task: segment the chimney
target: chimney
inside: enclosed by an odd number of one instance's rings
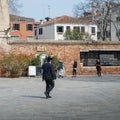
[[[49,17],[45,17],[45,20],[48,21],[51,19]]]
[[[43,20],[41,18],[40,23],[41,24],[43,24]]]

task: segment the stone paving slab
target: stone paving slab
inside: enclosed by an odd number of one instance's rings
[[[45,83],[41,81],[41,77],[33,77],[17,78],[11,79],[13,78],[0,78],[0,120],[120,120],[120,75],[103,75],[102,77],[92,76],[78,76],[75,78],[70,77],[66,77],[58,79],[55,81],[55,85],[56,85],[51,94],[53,98],[47,99],[46,99],[43,93],[44,93],[45,87]]]

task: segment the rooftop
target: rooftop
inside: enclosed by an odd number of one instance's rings
[[[40,22],[40,26],[45,26],[50,24],[59,23],[63,23],[76,24],[88,24],[88,21],[83,20],[76,18],[75,18],[68,16],[64,15],[64,16],[57,17],[52,19],[50,19],[47,21],[42,21]]]
[[[19,16],[10,14],[10,21],[22,21],[33,22],[36,21],[32,18],[30,18]]]

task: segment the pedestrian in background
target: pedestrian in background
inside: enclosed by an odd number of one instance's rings
[[[63,63],[60,59],[58,62],[58,78],[61,78],[59,77],[63,78],[64,76]]]
[[[47,98],[51,98],[50,93],[53,88],[54,88],[55,84],[54,79],[55,81],[56,77],[54,69],[52,63],[51,65],[52,58],[51,57],[47,57],[47,62],[42,65],[43,72],[42,77],[42,81],[46,80],[45,81],[46,85],[46,91],[44,93],[46,97]]]
[[[76,77],[77,65],[77,61],[74,61],[73,66],[73,77]]]
[[[96,65],[97,75],[100,76],[101,76],[101,65],[100,60],[96,60]]]

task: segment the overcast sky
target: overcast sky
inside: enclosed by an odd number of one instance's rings
[[[79,3],[80,0],[19,0],[19,1],[22,5],[22,7],[20,9],[21,13],[19,14],[22,16],[33,18],[37,21],[41,20],[39,19],[44,19],[45,17],[49,17],[54,18],[59,16],[66,15],[73,16],[73,9],[75,5]]]

